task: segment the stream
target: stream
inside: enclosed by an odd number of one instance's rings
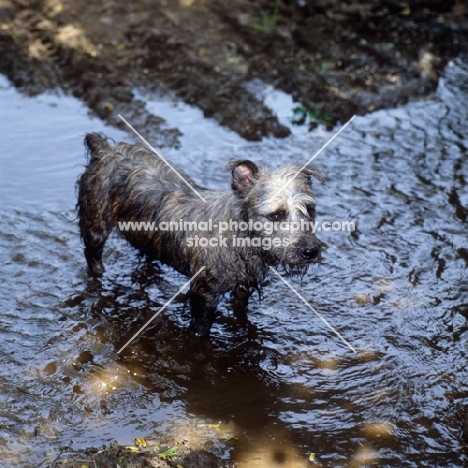
[[[286,278],[358,351],[355,355],[273,274],[267,280],[262,301],[254,295],[249,304],[250,333],[239,327],[227,298],[221,302],[210,342],[199,342],[188,333],[189,311],[182,301],[174,301],[120,357],[116,352],[187,280],[167,266],[148,262],[116,235],[111,236],[104,251],[105,273],[100,284],[88,277],[75,211],[75,183],[85,164],[84,133],[97,130],[118,141],[132,141],[132,137],[90,116],[81,102],[63,94],[26,97],[0,76],[0,146],[0,254],[2,267],[0,271],[0,467],[48,467],[58,455],[60,447],[100,447],[114,440],[129,446],[137,436],[156,443],[187,440],[192,447],[207,449],[244,467],[458,467],[468,466],[468,456],[455,413],[456,404],[468,404],[468,288],[467,284],[468,262],[468,62],[459,60],[448,64],[435,94],[425,100],[359,117],[313,161],[328,179],[326,185],[314,185],[318,221],[355,221],[355,232],[322,231],[316,234],[326,245],[321,265],[313,266],[304,278]],[[266,90],[265,100],[294,132],[285,139],[250,143],[186,105],[143,95],[148,109],[182,132],[180,148],[163,148],[163,155],[190,174],[197,183],[212,188],[229,190],[229,176],[221,169],[231,157],[249,159],[272,168],[291,161],[302,165],[334,134],[320,127],[310,132],[291,125],[292,104],[285,94]]]

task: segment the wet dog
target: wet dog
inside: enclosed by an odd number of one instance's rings
[[[189,294],[191,314],[191,329],[199,336],[207,336],[214,321],[216,308],[221,295],[230,291],[235,304],[245,306],[254,289],[259,291],[270,267],[280,266],[303,275],[310,265],[321,261],[321,244],[310,227],[315,220],[315,201],[312,195],[312,177],[322,181],[319,172],[289,164],[272,171],[262,170],[250,160],[232,160],[226,168],[231,172],[231,191],[210,190],[200,187],[183,172],[172,168],[144,146],[120,143],[112,146],[105,137],[94,132],[85,136],[88,158],[86,169],[77,182],[79,223],[88,265],[93,275],[103,274],[102,253],[106,239],[114,228],[135,247],[150,258],[172,266],[181,273],[190,277],[200,272],[191,283]]]

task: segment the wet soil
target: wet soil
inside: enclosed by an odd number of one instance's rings
[[[248,140],[260,140],[265,136],[286,137],[290,132],[265,105],[252,84],[256,79],[289,93],[307,109],[330,126],[337,121],[344,122],[352,115],[401,104],[426,95],[435,89],[439,72],[448,60],[465,51],[468,34],[467,3],[461,0],[369,0],[365,1],[305,0],[298,1],[248,0],[140,0],[129,2],[114,0],[80,2],[75,0],[0,0],[0,70],[19,88],[32,95],[48,89],[63,89],[86,102],[92,112],[113,125],[124,129],[119,113],[161,146],[177,146],[180,132],[165,125],[164,116],[152,116],[133,92],[136,86],[166,96],[171,92],[175,99],[194,104],[202,109],[206,117],[212,117]]]
[[[223,461],[216,456],[204,450],[194,450],[182,445],[177,451],[177,455],[168,457],[160,456],[156,451],[149,449],[140,449],[138,453],[117,444],[111,444],[110,446],[99,449],[90,449],[80,452],[67,447],[64,447],[59,455],[52,464],[50,468],[83,468],[83,466],[113,467],[138,468],[177,468],[181,467],[200,468],[230,468],[234,465],[226,461]],[[131,447],[136,451],[137,447]]]

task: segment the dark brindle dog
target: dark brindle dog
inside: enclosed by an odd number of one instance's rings
[[[311,175],[321,180],[319,173],[289,164],[270,172],[262,170],[249,160],[232,160],[228,167],[232,174],[230,191],[208,190],[198,186],[184,173],[179,173],[206,199],[206,203],[169,167],[152,152],[141,145],[118,144],[112,147],[102,135],[91,133],[84,138],[90,160],[78,182],[78,202],[79,222],[88,266],[95,275],[103,274],[102,251],[107,238],[114,227],[120,227],[119,233],[138,249],[149,257],[170,265],[183,274],[191,277],[204,266],[204,270],[191,283],[189,298],[192,316],[191,329],[198,335],[208,335],[212,324],[220,295],[231,290],[236,304],[246,306],[253,289],[260,290],[270,266],[281,266],[303,274],[311,263],[319,263],[321,258],[321,244],[310,229],[304,229],[305,223],[315,222],[315,203],[311,191]],[[141,229],[141,222],[152,222],[161,229]],[[166,227],[172,221],[173,229],[162,229],[164,222]],[[175,225],[189,227],[189,230],[175,229]]]

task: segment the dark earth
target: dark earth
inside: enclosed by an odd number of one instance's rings
[[[353,115],[396,106],[425,97],[436,89],[439,73],[449,60],[466,52],[468,35],[468,0],[368,0],[364,1],[304,0],[177,0],[135,0],[129,3],[118,0],[0,0],[0,71],[22,92],[32,96],[48,90],[61,90],[83,100],[93,114],[122,129],[128,130],[118,116],[119,112],[156,146],[177,146],[180,132],[166,124],[163,116],[153,116],[145,110],[145,102],[134,96],[135,89],[196,105],[203,110],[205,117],[211,117],[249,140],[260,140],[266,136],[285,137],[290,132],[263,103],[253,84],[260,80],[288,93],[307,110],[313,110],[316,121],[330,127],[346,121]],[[207,452],[192,449],[181,443],[178,457],[161,458],[157,452],[143,449],[137,454],[117,445],[78,452],[66,447],[51,467],[69,467],[227,467],[232,465]]]
[[[153,450],[141,450],[140,453],[133,452],[126,448],[115,443],[110,446],[99,449],[89,449],[85,452],[78,452],[68,447],[64,447],[62,452],[51,466],[54,468],[113,467],[130,468],[177,468],[181,467],[194,468],[230,468],[235,465],[220,459],[216,456],[204,450],[194,450],[186,447],[182,444],[177,451],[177,456],[172,457],[163,457],[159,455]]]
[[[143,102],[132,95],[136,86],[148,92],[158,92],[200,107],[206,117],[212,117],[249,140],[261,140],[264,136],[285,137],[290,132],[252,91],[252,81],[257,78],[290,94],[307,109],[313,109],[318,118],[330,126],[339,121],[343,123],[353,115],[402,104],[424,96],[436,89],[438,73],[450,59],[467,50],[468,26],[468,0],[369,0],[365,1],[305,0],[140,0],[125,2],[117,0],[90,1],[64,0],[0,0],[0,72],[6,75],[16,87],[32,95],[48,90],[62,89],[84,101],[93,112],[109,123],[125,130],[120,114],[151,138],[152,143],[167,146],[177,145],[179,132],[166,126],[163,117],[149,115]]]

